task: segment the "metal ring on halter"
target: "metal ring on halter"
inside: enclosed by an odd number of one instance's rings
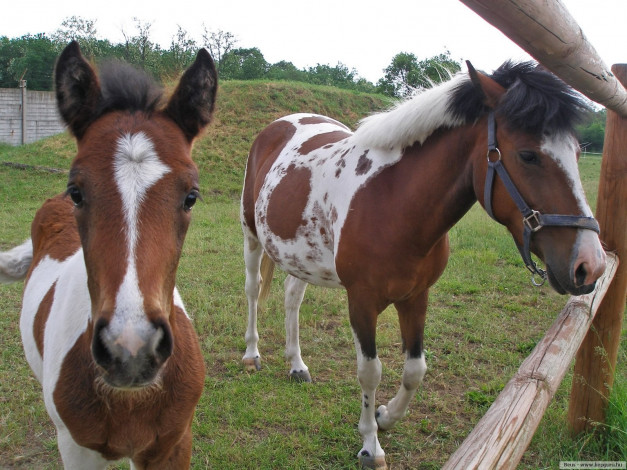
[[[540,287],[545,284],[545,283],[547,279],[546,272],[545,274],[540,276],[542,281],[539,284],[536,280],[536,273],[532,273],[532,277],[531,280],[533,285],[537,287]]]
[[[489,163],[493,163],[502,159],[501,153],[498,147],[494,147],[496,148],[488,149],[487,156],[487,160]],[[498,155],[498,160],[494,161],[494,162],[490,159],[490,155],[492,152],[496,152]]]

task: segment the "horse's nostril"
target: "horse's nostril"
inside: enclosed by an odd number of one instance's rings
[[[103,340],[102,335],[103,330],[108,326],[108,322],[103,317],[97,321],[94,331],[92,342],[92,354],[97,364],[103,367],[107,367],[112,363],[113,359],[109,350],[106,346]]]
[[[585,265],[585,263],[581,263],[577,268],[575,271],[575,284],[577,287],[584,286],[587,275],[587,271]]]
[[[161,319],[153,322],[153,323],[157,330],[156,338],[157,336],[157,342],[153,345],[156,359],[163,363],[168,358],[169,358],[173,351],[173,342],[171,330],[167,322]]]

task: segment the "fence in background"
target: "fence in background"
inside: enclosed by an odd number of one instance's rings
[[[30,143],[63,132],[65,127],[58,114],[54,92],[36,91],[27,90],[24,80],[17,89],[0,88],[0,142],[7,143],[14,146]]]

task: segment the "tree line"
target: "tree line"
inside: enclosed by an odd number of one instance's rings
[[[83,53],[94,62],[112,58],[123,60],[144,70],[160,82],[167,82],[179,76],[193,61],[197,50],[202,47],[207,48],[215,60],[221,80],[285,80],[332,86],[369,93],[377,93],[398,98],[410,95],[417,89],[428,88],[447,79],[461,69],[461,64],[452,58],[448,51],[429,58],[419,60],[413,53],[401,52],[394,56],[376,84],[359,76],[357,71],[341,63],[334,66],[321,64],[299,70],[291,61],[283,60],[272,64],[267,62],[259,48],[238,48],[237,39],[233,33],[220,30],[210,31],[203,25],[202,38],[198,42],[180,25],[168,48],[163,48],[151,39],[151,23],[133,17],[133,31],[122,30],[123,41],[116,44],[97,36],[96,21],[74,16],[65,19],[57,30],[49,35],[44,33],[30,34],[17,38],[0,37],[0,88],[16,88],[21,80],[26,80],[28,88],[34,90],[53,90],[52,75],[57,56],[71,40],[79,41]],[[602,151],[605,125],[605,110],[591,112],[587,120],[579,127],[580,139],[586,151],[597,152]]]
[[[0,87],[8,88],[17,87],[21,80],[26,80],[29,90],[51,90],[54,64],[59,52],[72,40],[78,40],[85,55],[96,62],[106,58],[115,58],[123,60],[143,69],[160,81],[166,81],[177,76],[192,63],[198,49],[205,46],[214,57],[221,80],[251,80],[258,79],[299,81],[397,97],[402,97],[420,88],[441,82],[462,68],[447,52],[420,61],[413,53],[402,52],[396,55],[384,72],[384,76],[375,84],[359,76],[357,71],[341,63],[334,66],[322,64],[300,69],[291,62],[286,60],[268,64],[259,48],[239,48],[234,34],[220,30],[210,31],[204,26],[201,40],[197,41],[180,25],[168,48],[163,48],[151,39],[151,23],[133,17],[133,31],[122,30],[123,42],[115,43],[97,36],[96,21],[73,16],[65,19],[56,31],[49,35],[44,33],[30,34],[17,38],[0,37]]]

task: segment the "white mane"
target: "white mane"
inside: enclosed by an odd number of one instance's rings
[[[461,83],[470,79],[467,73],[458,73],[450,80],[436,87],[422,90],[410,98],[401,102],[390,110],[372,115],[363,119],[354,134],[355,138],[362,144],[369,147],[387,148],[398,147],[404,148],[418,142],[422,144],[435,130],[441,127],[457,127],[465,122],[448,111],[448,106],[452,92]]]

